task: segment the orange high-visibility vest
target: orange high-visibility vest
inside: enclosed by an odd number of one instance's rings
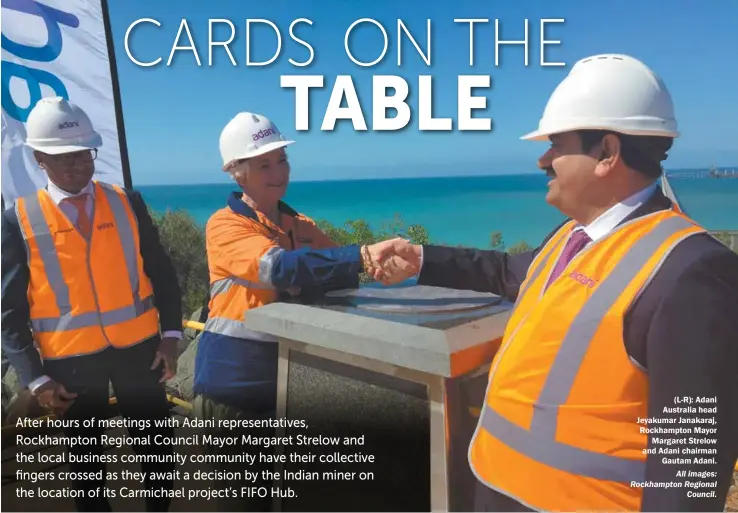
[[[99,352],[110,346],[123,348],[143,341],[159,333],[158,312],[154,305],[153,288],[143,269],[143,261],[140,255],[137,220],[126,195],[119,187],[94,181],[94,213],[92,217],[92,232],[89,241],[82,236],[44,189],[31,196],[16,201],[15,210],[26,245],[30,275],[28,295],[32,331],[43,359],[57,359]]]
[[[208,332],[250,340],[275,341],[273,336],[253,331],[245,327],[244,314],[248,310],[277,301],[278,293],[269,281],[273,262],[281,251],[298,249],[306,246],[317,249],[337,246],[316,225],[312,219],[299,213],[281,203],[280,226],[276,226],[264,215],[247,207],[250,215],[242,215],[228,207],[218,210],[209,220],[206,229],[206,239],[211,289],[210,290],[209,315],[204,328]]]
[[[544,287],[575,225],[569,221],[551,238],[531,264],[509,320],[501,347],[492,363],[482,412],[469,449],[469,463],[479,481],[531,508],[550,511],[601,510],[639,511],[643,489],[630,483],[644,481],[648,436],[638,418],[647,419],[648,378],[644,371],[631,362],[625,348],[623,329],[626,312],[660,267],[661,262],[684,238],[705,231],[691,220],[670,209],[632,220],[580,252],[549,287]]]

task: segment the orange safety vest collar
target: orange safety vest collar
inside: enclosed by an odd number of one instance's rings
[[[531,264],[506,329],[502,344],[491,366],[484,407],[469,449],[469,462],[476,477],[484,484],[534,509],[573,511],[578,509],[639,510],[642,489],[630,483],[644,481],[648,436],[636,420],[647,417],[648,382],[646,374],[630,360],[624,347],[623,320],[629,308],[676,245],[686,237],[705,231],[683,215],[669,209],[633,220],[581,251],[547,290],[546,283],[575,224],[570,221],[551,238]]]
[[[147,339],[158,333],[158,312],[155,307],[152,286],[144,271],[139,249],[139,238],[135,216],[124,192],[116,186],[93,182],[95,189],[95,206],[92,218],[93,230],[89,242],[78,232],[45,190],[17,201],[15,210],[26,246],[30,271],[29,298],[32,331],[44,358],[61,358],[97,352],[110,346],[125,347]]]

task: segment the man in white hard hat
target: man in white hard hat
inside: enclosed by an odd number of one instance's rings
[[[252,331],[244,323],[244,312],[290,296],[313,297],[332,289],[357,287],[359,273],[370,262],[370,254],[358,245],[339,247],[308,217],[292,208],[283,201],[289,182],[291,169],[285,149],[294,142],[286,139],[272,121],[260,114],[240,112],[227,123],[220,136],[222,170],[230,174],[241,190],[229,194],[226,206],[213,214],[206,225],[206,241],[211,290],[208,318],[198,344],[195,369],[193,410],[199,418],[228,420],[269,419],[276,415],[276,393],[278,346],[274,337]],[[233,497],[223,493],[218,500],[219,511],[268,511],[271,494],[262,499],[258,495]],[[256,454],[265,449],[257,446],[245,446],[240,444],[224,447],[206,446],[213,454],[252,452]],[[259,483],[217,480],[215,484],[227,490],[235,486],[272,486],[259,472]],[[242,470],[243,466],[235,457],[232,462],[219,463],[215,466],[222,472]],[[244,435],[271,436],[273,429],[245,429]],[[216,436],[242,436],[233,430],[216,428],[210,432]],[[257,463],[249,468],[253,473],[270,467]]]
[[[102,443],[100,437],[104,431],[96,420],[91,427],[85,427],[85,420],[106,418],[110,381],[113,386],[121,414],[134,422],[128,429],[131,436],[171,435],[171,428],[156,427],[154,420],[168,418],[168,403],[162,382],[175,374],[177,341],[181,336],[181,296],[174,268],[161,243],[140,193],[93,180],[95,159],[102,140],[84,110],[62,98],[43,98],[34,106],[27,121],[27,142],[48,178],[47,187],[17,201],[14,208],[2,213],[2,348],[11,365],[16,368],[22,387],[28,387],[41,405],[65,419],[67,437],[88,436],[98,443],[72,444],[67,450],[78,458],[69,465],[74,472],[91,472],[90,477],[66,482],[83,492],[74,500],[79,511],[110,511],[110,506],[102,494],[90,493],[106,485]],[[149,473],[173,470],[173,465],[146,460],[142,465],[148,489],[171,488],[171,481],[151,479]],[[136,444],[133,448],[139,454],[171,455],[171,444]],[[145,499],[148,511],[167,511],[170,499],[153,497]],[[99,472],[103,479],[91,476]]]
[[[383,243],[380,259],[395,255],[383,264],[388,284],[419,271],[419,284],[492,292],[516,301],[501,346],[492,364],[482,413],[469,450],[469,462],[478,482],[476,509],[486,511],[565,510],[722,511],[738,452],[738,257],[672,204],[657,187],[662,163],[678,134],[672,99],[662,80],[642,62],[625,55],[596,55],[579,61],[551,96],[537,130],[522,138],[551,142],[538,164],[550,178],[546,200],[569,217],[537,249],[517,256],[501,252],[412,245],[403,240]]]

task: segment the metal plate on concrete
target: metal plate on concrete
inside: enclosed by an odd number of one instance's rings
[[[479,309],[498,304],[502,301],[500,297],[494,294],[418,285],[411,287],[389,288],[366,288],[342,290],[327,293],[325,297],[330,298],[330,303],[338,302],[346,306],[351,306],[360,309],[400,313],[446,313]]]

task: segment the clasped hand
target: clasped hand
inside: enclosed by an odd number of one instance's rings
[[[364,270],[376,280],[386,285],[396,284],[417,274],[420,270],[421,247],[401,238],[397,238],[362,247],[362,255]]]

